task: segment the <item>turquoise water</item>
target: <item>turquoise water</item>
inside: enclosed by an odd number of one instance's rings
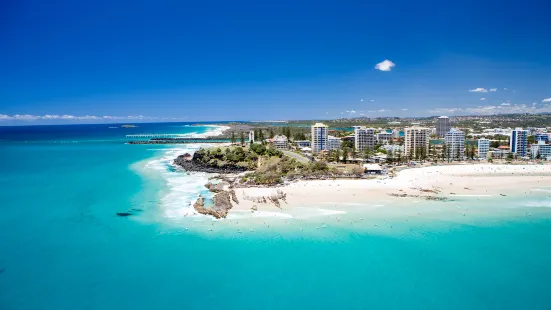
[[[544,190],[538,197],[515,197],[492,218],[486,211],[474,216],[475,211],[499,205],[472,199],[459,200],[457,207],[470,208],[467,218],[456,215],[439,216],[437,212],[428,217],[406,222],[398,216],[384,221],[385,225],[394,225],[392,231],[381,227],[364,229],[368,224],[357,222],[349,227],[328,225],[323,232],[295,230],[293,225],[240,234],[230,229],[207,232],[183,228],[191,225],[188,217],[189,205],[208,177],[175,171],[167,164],[173,156],[198,146],[124,145],[124,135],[131,133],[185,133],[202,134],[213,127],[190,127],[185,124],[145,124],[133,129],[110,128],[106,125],[0,128],[0,271],[0,309],[403,309],[551,309],[551,246],[551,201]],[[128,218],[117,217],[115,213],[132,208],[144,209],[138,215]]]

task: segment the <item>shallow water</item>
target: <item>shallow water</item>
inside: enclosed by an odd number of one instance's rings
[[[529,196],[507,197],[507,204],[495,197],[459,197],[453,202],[412,202],[382,207],[346,206],[347,213],[306,219],[268,219],[271,227],[244,220],[213,221],[208,218],[189,218],[190,205],[209,175],[188,175],[170,166],[171,158],[199,146],[195,145],[168,146],[124,144],[124,135],[131,133],[203,133],[213,127],[190,127],[185,124],[145,124],[133,129],[110,128],[106,125],[0,128],[0,262],[0,309],[304,309],[549,309],[551,305],[550,285],[551,273],[551,199],[545,189]],[[134,208],[140,209],[135,217],[119,218],[115,213]]]

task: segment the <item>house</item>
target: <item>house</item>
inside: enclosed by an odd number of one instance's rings
[[[382,168],[380,165],[376,164],[364,164],[363,167],[366,173],[369,174],[382,174],[383,169]]]

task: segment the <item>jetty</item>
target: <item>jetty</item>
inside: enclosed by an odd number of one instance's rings
[[[179,144],[194,143],[192,144],[201,143],[231,143],[231,139],[227,138],[216,137],[212,137],[198,138],[183,134],[134,134],[126,135],[126,139],[128,139],[128,144]],[[246,139],[247,144],[249,139]]]

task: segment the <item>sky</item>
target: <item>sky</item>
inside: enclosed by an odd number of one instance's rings
[[[276,1],[142,1],[2,0],[0,7],[0,125],[148,121],[211,121],[234,120],[330,119],[345,117],[414,116],[489,114],[520,112],[551,112],[551,3],[547,1],[323,1],[280,0]]]

